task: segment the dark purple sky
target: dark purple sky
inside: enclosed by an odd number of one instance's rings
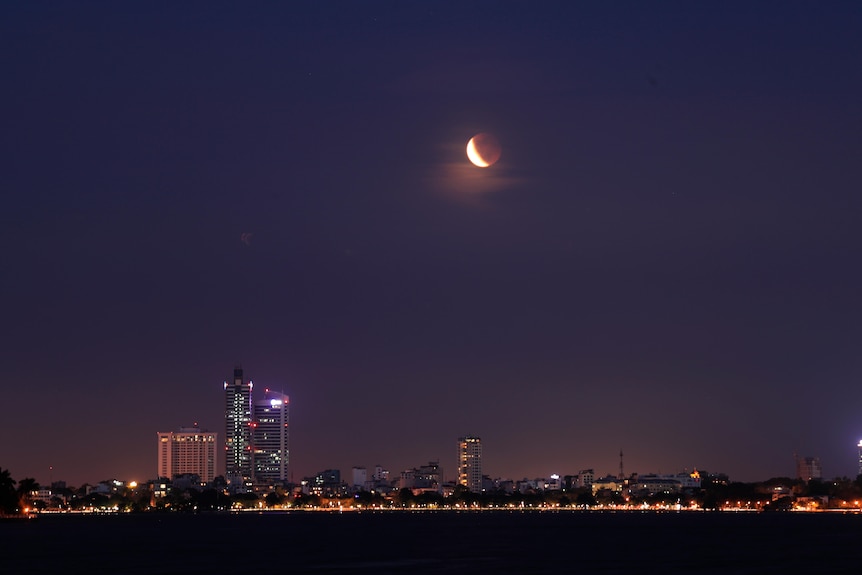
[[[17,478],[64,479],[75,484],[115,477],[140,480],[156,475],[156,433],[194,423],[224,433],[222,384],[239,361],[257,386],[282,389],[291,396],[293,478],[332,468],[382,464],[394,472],[438,458],[452,479],[458,435],[481,435],[487,474],[515,478],[574,473],[583,468],[616,473],[622,447],[628,472],[674,472],[693,466],[747,481],[794,473],[793,454],[820,456],[825,476],[856,475],[856,442],[862,435],[862,4],[855,2],[612,3],[421,2],[215,3],[5,3],[0,10],[0,154],[3,368],[0,464]],[[501,161],[485,171],[468,165],[463,146],[478,131],[493,132],[504,145]]]

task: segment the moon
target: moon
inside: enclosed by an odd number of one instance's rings
[[[501,153],[501,146],[499,142],[493,135],[486,133],[479,133],[472,137],[467,144],[466,151],[468,158],[475,166],[485,168],[489,167],[499,160]]]

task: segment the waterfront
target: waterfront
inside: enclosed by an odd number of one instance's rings
[[[54,515],[23,522],[0,523],[3,545],[0,572],[22,574],[56,573],[61,570],[99,574],[207,573],[262,570],[278,573],[544,573],[581,571],[595,573],[652,572],[673,573],[783,573],[809,568],[828,573],[856,573],[862,560],[862,516],[855,514],[821,513],[697,513],[532,511],[436,512],[402,512],[305,513],[179,514]]]

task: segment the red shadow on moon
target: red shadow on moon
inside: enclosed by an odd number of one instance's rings
[[[492,135],[484,132],[475,135],[468,141],[466,150],[468,158],[476,166],[485,168],[493,165],[500,159],[502,148],[498,140]]]

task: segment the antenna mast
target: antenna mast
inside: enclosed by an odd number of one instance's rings
[[[623,453],[622,448],[620,448],[619,457],[620,457],[619,468],[619,479],[623,481],[625,477],[624,473],[623,460]]]

